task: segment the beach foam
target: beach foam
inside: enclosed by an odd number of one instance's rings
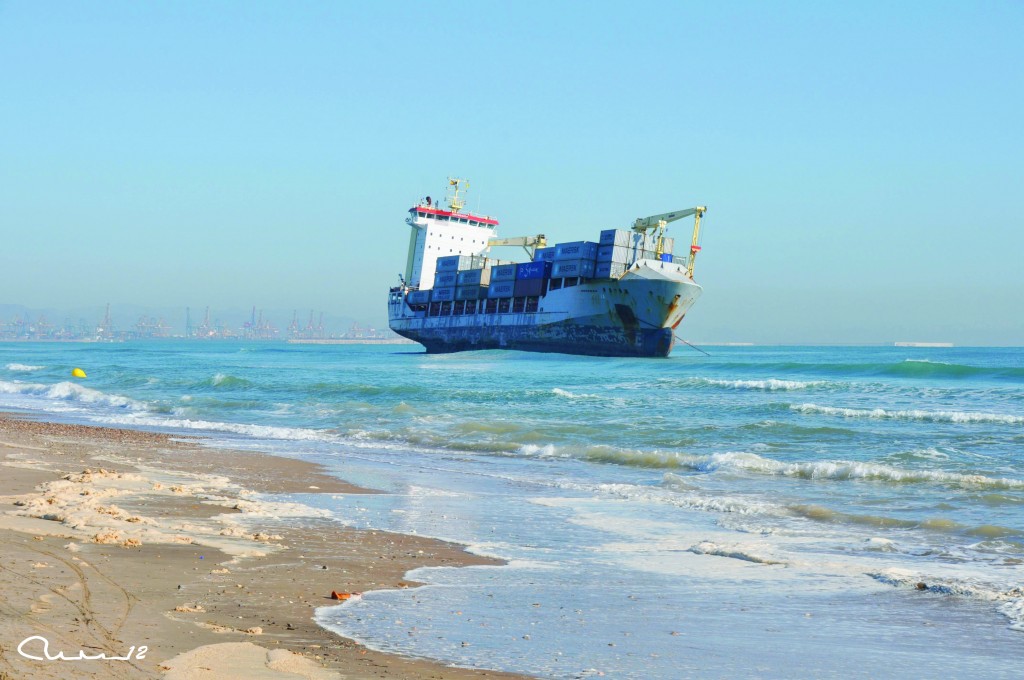
[[[866,574],[871,578],[894,587],[909,588],[925,592],[943,595],[969,598],[1000,603],[996,610],[1009,620],[1009,628],[1019,631],[1024,631],[1024,590],[1021,586],[1005,587],[968,577],[935,577],[896,567]]]

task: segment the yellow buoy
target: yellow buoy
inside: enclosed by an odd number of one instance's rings
[[[84,370],[76,367],[72,371],[72,376],[78,378],[86,378],[87,376]]]

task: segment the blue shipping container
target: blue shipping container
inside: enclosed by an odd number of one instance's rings
[[[429,302],[431,297],[431,290],[417,290],[408,292],[407,297],[407,302],[410,304],[425,304]]]
[[[536,278],[534,279],[527,279],[517,280],[514,285],[514,297],[538,296],[543,294],[545,286],[545,280],[542,278]]]
[[[549,262],[553,261],[555,254],[555,247],[547,247],[543,248],[538,248],[535,252],[534,257],[534,261],[542,261]]]
[[[577,260],[555,261],[552,271],[552,278],[580,277],[587,278],[593,277],[595,269],[595,264],[593,260],[589,259],[577,259]]]
[[[488,290],[487,287],[482,287],[478,285],[472,285],[468,286],[460,286],[456,288],[455,300],[468,300],[487,299]]]
[[[516,276],[517,264],[511,264],[509,265],[505,265],[495,266],[491,268],[491,282],[514,281]]]
[[[451,301],[454,299],[455,291],[455,287],[449,287],[437,288],[435,287],[432,292],[431,297],[431,301]]]
[[[492,299],[505,298],[513,297],[515,285],[513,281],[492,282],[488,291],[487,296]]]
[[[665,262],[673,262],[673,255],[670,253],[663,253],[660,259]]]
[[[584,259],[594,259],[597,254],[598,243],[582,241],[580,242],[575,242],[556,244],[554,259],[555,261]]]
[[[631,243],[631,236],[632,232],[626,230],[614,229],[610,229],[601,231],[599,243],[602,246],[613,246],[628,247]]]
[[[551,268],[551,262],[533,262],[521,263],[517,265],[516,276],[516,280],[541,279],[547,278],[550,274]]]
[[[434,288],[455,286],[457,282],[458,276],[458,272],[448,272],[440,271],[435,274],[434,283]]]

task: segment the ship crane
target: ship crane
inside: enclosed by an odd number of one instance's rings
[[[635,219],[633,230],[640,233],[645,233],[649,229],[658,229],[658,238],[656,252],[659,257],[663,251],[663,237],[665,229],[668,223],[690,216],[694,216],[694,230],[687,265],[687,274],[692,281],[696,254],[701,249],[699,243],[700,222],[707,209],[704,205],[692,208]]]
[[[534,257],[536,249],[546,247],[546,237],[542,233],[535,236],[529,236],[505,238],[494,238],[488,239],[487,248],[498,246],[522,246],[532,261]]]

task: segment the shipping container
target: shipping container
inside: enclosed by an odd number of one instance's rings
[[[452,272],[440,271],[435,274],[434,283],[434,288],[445,287],[452,287],[457,285],[458,277],[458,273],[453,271]]]
[[[574,260],[558,261],[553,263],[552,274],[553,278],[579,277],[588,278],[593,277],[595,269],[595,264],[593,260],[589,259],[578,259]]]
[[[486,298],[488,291],[487,287],[476,285],[469,285],[465,286],[460,286],[456,288],[455,299],[461,301],[472,300],[474,301],[481,298]]]
[[[552,262],[555,254],[555,247],[547,247],[543,248],[539,248],[535,250],[533,261],[539,261]]]
[[[574,260],[585,259],[593,259],[596,257],[598,244],[594,242],[581,241],[579,242],[573,242],[556,244],[555,249],[554,261]]]
[[[431,296],[431,291],[429,290],[423,290],[409,291],[407,295],[406,299],[409,304],[426,304],[430,302]]]
[[[536,262],[521,263],[517,265],[516,276],[516,280],[531,279],[542,279],[550,276],[551,266],[550,262]]]
[[[663,252],[668,253],[674,253],[674,238],[670,237],[665,237],[663,240]]]
[[[458,272],[457,286],[481,285],[485,285],[489,283],[492,269],[487,268],[482,269],[471,269]]]
[[[435,267],[435,271],[440,272],[454,272],[462,270],[475,269],[483,268],[487,262],[487,258],[483,256],[457,255],[451,255],[437,258]]]
[[[607,263],[612,262],[624,264],[631,264],[635,259],[634,251],[630,247],[616,246],[601,246],[598,250],[597,263]]]
[[[491,268],[491,283],[506,281],[514,281],[516,276],[516,270],[518,265],[513,263],[494,267]]]
[[[610,246],[629,247],[632,243],[632,236],[634,232],[618,229],[611,229],[607,230],[603,230],[600,235],[599,246]]]
[[[533,296],[538,296],[543,294],[545,286],[545,279],[541,278],[533,278],[531,279],[520,279],[515,282],[514,287],[514,297]]]
[[[435,268],[435,272],[455,272],[461,269],[466,269],[470,268],[472,256],[460,255],[452,255],[437,258]]]
[[[441,288],[435,287],[431,294],[431,300],[434,301],[444,302],[453,301],[455,294],[455,287],[451,286],[447,286]]]
[[[595,267],[594,278],[620,278],[625,272],[628,267],[627,264],[612,262],[600,262]]]
[[[503,281],[501,282],[492,282],[488,290],[488,297],[492,299],[505,298],[512,297],[514,293],[514,289],[515,285],[513,281]]]
[[[660,257],[661,261],[666,262],[673,262],[673,255],[670,253],[663,253]]]

